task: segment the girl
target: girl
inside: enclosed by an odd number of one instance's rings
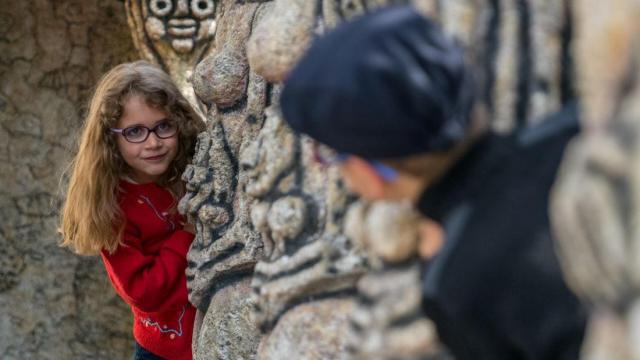
[[[131,307],[134,318],[133,332],[136,343],[135,359],[192,359],[191,344],[195,309],[188,303],[185,272],[187,252],[194,236],[193,226],[186,224],[176,210],[177,201],[185,192],[184,183],[179,179],[194,151],[197,134],[204,129],[204,125],[166,73],[147,62],[140,61],[118,65],[101,79],[90,103],[89,111],[84,123],[78,152],[71,164],[69,184],[61,219],[62,246],[71,247],[76,253],[86,255],[100,254],[112,284],[117,292]]]

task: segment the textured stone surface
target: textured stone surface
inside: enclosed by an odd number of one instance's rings
[[[362,253],[349,240],[340,233],[340,219],[349,203],[344,190],[337,181],[337,173],[326,171],[311,161],[311,141],[294,136],[274,109],[268,108],[265,123],[258,136],[242,155],[241,164],[247,171],[246,193],[259,201],[252,206],[252,224],[261,234],[266,257],[256,265],[252,283],[255,293],[254,319],[263,331],[268,332],[274,327],[273,332],[280,334],[279,327],[292,326],[297,316],[289,316],[286,325],[278,319],[291,308],[300,303],[311,303],[314,297],[320,298],[352,292],[356,281],[365,269]],[[296,351],[311,356],[320,350],[321,342],[300,342]],[[328,353],[335,352],[339,349],[324,349]],[[274,336],[270,335],[271,341],[279,342]],[[323,319],[329,323],[333,319]]]
[[[434,324],[424,316],[421,309],[420,268],[419,263],[408,258],[405,264],[386,264],[383,268],[375,270],[363,277],[358,284],[359,304],[352,316],[352,332],[349,338],[355,359],[420,359],[437,356],[444,359],[448,355],[441,349]]]
[[[575,55],[577,66],[577,81],[583,101],[585,131],[573,142],[565,155],[559,179],[554,188],[552,211],[553,224],[559,239],[558,247],[566,277],[572,288],[595,308],[584,357],[590,360],[611,359],[640,359],[640,325],[638,292],[640,287],[638,228],[638,196],[640,156],[639,138],[640,134],[640,115],[637,70],[638,47],[640,43],[637,18],[640,13],[640,5],[634,1],[619,0],[605,5],[597,1],[579,0],[572,3],[576,19],[576,32]]]
[[[434,324],[423,315],[421,306],[420,269],[419,261],[416,256],[418,243],[419,229],[421,219],[409,203],[382,202],[366,203],[360,202],[349,208],[345,221],[345,234],[366,251],[372,270],[358,282],[358,305],[352,317],[352,330],[349,334],[350,347],[354,357],[358,359],[419,359],[431,356],[445,356],[440,347]]]
[[[180,206],[198,225],[197,239],[189,254],[188,276],[191,300],[198,306],[200,316],[215,323],[220,316],[252,310],[252,318],[256,327],[269,334],[270,344],[279,344],[286,336],[278,321],[290,308],[303,303],[312,306],[313,299],[339,294],[346,297],[355,287],[355,282],[363,270],[362,258],[354,253],[347,240],[338,231],[339,212],[344,212],[345,201],[328,202],[327,191],[337,178],[336,173],[329,179],[323,169],[309,169],[311,144],[298,138],[284,125],[276,105],[279,92],[279,86],[265,81],[266,74],[255,69],[246,52],[249,35],[262,34],[256,29],[270,29],[281,35],[287,32],[268,26],[273,21],[278,2],[238,3],[234,1],[223,1],[216,19],[219,25],[215,41],[215,51],[197,66],[193,82],[196,94],[209,106],[207,133],[202,135],[194,164],[185,174],[189,191]],[[254,292],[251,308],[232,308],[211,310],[209,303],[218,303],[218,297],[230,292],[228,284],[250,277],[257,262],[257,272],[252,281]],[[296,353],[312,355],[317,352],[336,354],[340,349],[320,349],[324,342],[296,342]],[[228,338],[224,338],[198,356],[217,358]],[[218,335],[214,328],[201,326],[198,330],[198,339],[208,339]],[[302,314],[287,317],[287,326],[306,321]],[[261,338],[253,336],[254,344],[245,343],[246,351],[254,350]],[[329,325],[334,317],[343,318],[345,314],[335,313],[324,319]],[[301,334],[301,339],[312,340],[308,335]]]
[[[249,281],[255,264],[263,256],[263,244],[257,231],[251,227],[250,210],[250,200],[243,191],[245,175],[239,164],[240,154],[256,136],[263,123],[265,107],[271,88],[264,80],[249,69],[245,49],[246,40],[255,25],[255,16],[266,3],[243,3],[231,0],[217,2],[218,10],[216,17],[218,28],[215,39],[215,50],[198,65],[193,79],[195,92],[209,108],[207,116],[208,130],[201,135],[193,166],[188,169],[183,177],[188,183],[188,192],[180,204],[180,209],[196,223],[197,233],[196,240],[188,255],[189,264],[187,271],[190,299],[198,309],[198,316],[209,319],[209,323],[227,322],[229,329],[244,328],[251,332],[257,332],[257,327],[253,322],[247,323],[244,316],[250,309],[250,303],[232,304],[221,301],[219,297],[237,297],[246,298],[246,294],[231,286],[236,283]],[[196,326],[197,339],[218,339],[206,348],[197,344],[199,358],[237,358],[232,354],[254,354],[260,341],[260,336],[246,336],[244,341],[230,349],[227,344],[234,341],[230,332],[220,332],[214,327]],[[212,309],[208,304],[218,303],[220,308]]]
[[[197,335],[194,339],[194,359],[222,359],[226,360],[243,359],[254,359],[256,352],[260,335],[250,318],[250,296],[249,277],[238,282],[227,286],[219,290],[212,299],[207,309],[199,311],[200,322]]]
[[[347,350],[348,344],[347,339],[344,335],[348,330],[350,316],[355,308],[355,301],[351,299],[330,298],[313,302],[304,303],[290,310],[280,318],[279,324],[261,343],[258,352],[257,359],[271,360],[302,359],[316,360],[327,359],[349,359],[350,355]],[[301,346],[301,344],[313,344],[313,346]]]
[[[253,70],[260,74],[267,80],[271,82],[281,82],[289,70],[297,61],[307,48],[313,36],[313,30],[317,20],[315,15],[316,5],[313,1],[301,0],[275,0],[272,5],[265,12],[247,45],[247,51],[250,64]]]
[[[62,194],[58,192],[60,176],[70,156],[90,89],[105,70],[120,62],[131,60],[135,54],[126,25],[123,5],[117,2],[64,0],[19,2],[0,0],[0,184],[0,309],[0,359],[68,359],[83,358],[108,359],[129,357],[132,349],[131,316],[126,306],[113,292],[99,258],[79,258],[57,246],[57,212]]]
[[[345,220],[345,233],[360,244],[371,256],[374,262],[379,259],[388,263],[397,263],[405,261],[416,253],[418,244],[420,215],[413,208],[413,204],[406,202],[401,203],[380,201],[373,204],[359,202],[350,208]],[[391,237],[395,241],[388,241]]]

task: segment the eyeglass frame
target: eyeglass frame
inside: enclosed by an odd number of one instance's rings
[[[160,139],[167,139],[177,135],[179,130],[178,126],[170,120],[164,120],[161,121],[151,128],[144,125],[134,125],[124,128],[110,128],[111,133],[116,133],[122,135],[126,141],[132,143],[136,144],[143,143],[147,140],[152,132]],[[137,141],[133,141],[129,140],[125,134],[125,131],[129,129],[135,128],[137,127],[146,129],[147,132],[143,140]],[[160,136],[157,132],[158,127],[165,124],[171,124],[175,126],[175,132],[168,136]]]
[[[343,163],[353,156],[352,154],[336,152],[334,155],[328,157],[321,154],[320,150],[320,146],[325,146],[313,140],[312,152],[314,161],[324,166],[330,166],[330,165]],[[392,182],[398,179],[398,171],[391,167],[377,160],[368,159],[364,159],[376,172],[383,179],[388,182]]]

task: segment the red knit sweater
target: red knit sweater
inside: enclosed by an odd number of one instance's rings
[[[133,333],[136,340],[142,347],[157,355],[167,359],[192,360],[192,334],[195,315],[195,308],[188,302],[185,271],[186,267],[186,255],[193,238],[192,234],[182,230],[182,217],[178,214],[170,214],[169,211],[176,201],[168,191],[155,184],[134,184],[121,180],[120,206],[126,218],[123,242],[112,255],[103,250],[102,257],[109,277],[116,291],[131,307],[134,317]]]

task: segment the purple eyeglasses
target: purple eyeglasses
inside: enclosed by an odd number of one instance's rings
[[[111,128],[109,131],[123,135],[128,142],[135,143],[141,143],[146,141],[150,133],[153,132],[159,139],[166,139],[174,136],[177,132],[178,127],[174,122],[166,120],[155,125],[153,128],[149,128],[143,125],[136,125],[124,128]]]

